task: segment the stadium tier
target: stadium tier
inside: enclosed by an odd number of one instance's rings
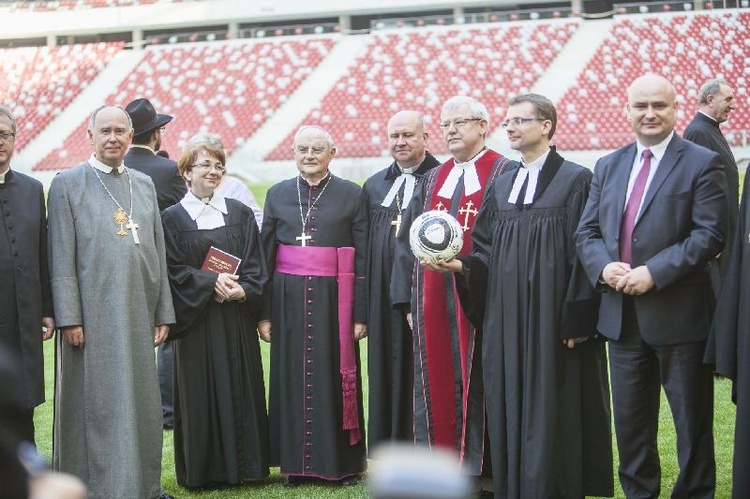
[[[625,114],[626,88],[635,77],[651,70],[674,81],[681,104],[677,128],[680,133],[696,112],[699,86],[708,78],[723,77],[734,87],[738,107],[722,127],[731,146],[747,147],[750,134],[750,97],[747,84],[750,74],[750,9],[729,9],[720,11],[616,16],[602,40],[600,34],[586,42],[597,49],[581,71],[555,60],[586,21],[577,18],[381,30],[362,36],[360,52],[335,61],[344,71],[311,111],[292,112],[270,143],[263,133],[265,161],[290,160],[288,149],[297,128],[302,124],[316,124],[327,128],[336,140],[340,157],[388,157],[385,122],[398,109],[415,109],[424,113],[431,149],[436,154],[446,153],[437,122],[441,103],[457,94],[476,96],[489,107],[491,131],[498,130],[508,97],[560,81],[561,88],[557,104],[559,123],[555,141],[563,151],[612,150],[633,139]],[[297,92],[299,85],[313,75],[343,35],[304,35],[300,36],[147,46],[135,67],[104,100],[123,106],[136,97],[147,96],[160,112],[174,115],[162,146],[175,156],[191,135],[206,131],[220,135],[230,153],[245,144],[252,148],[255,133]],[[123,44],[99,44],[0,50],[0,67],[7,76],[0,84],[4,102],[16,111],[23,131],[16,147],[22,149],[62,111],[103,69]],[[84,116],[71,134],[69,125],[62,127],[66,140],[35,165],[33,170],[59,170],[75,165],[90,155]]]
[[[334,41],[327,37],[308,37],[304,38],[277,38],[264,41],[251,40],[150,47],[146,49],[144,57],[135,69],[105,101],[123,106],[135,98],[147,96],[160,113],[174,115],[175,119],[168,127],[162,146],[165,150],[176,153],[192,135],[202,132],[219,134],[229,154],[259,128],[276,109],[281,106],[333,47]],[[61,148],[53,150],[36,166],[34,170],[56,170],[73,166],[88,158],[92,150],[86,134],[87,120],[83,120],[77,129],[68,136]]]
[[[0,81],[0,94],[4,105],[13,110],[21,128],[15,147],[20,151],[64,109],[87,86],[91,83],[105,66],[108,60],[123,47],[123,43],[98,43],[52,47],[39,47],[0,49],[0,73],[4,74]]]
[[[427,130],[431,134],[430,149],[437,154],[447,150],[441,140],[436,115],[442,102],[455,95],[468,95],[478,98],[486,105],[492,117],[491,128],[499,126],[508,96],[529,91],[579,25],[578,19],[556,21],[422,28],[373,33],[361,52],[349,65],[348,73],[341,77],[317,108],[295,126],[291,124],[289,134],[265,159],[270,160],[289,159],[289,146],[298,124],[313,124],[326,127],[337,141],[338,155],[346,157],[374,157],[388,154],[385,127],[388,118],[400,109],[414,109],[425,113]]]
[[[725,79],[734,88],[737,108],[722,129],[731,146],[739,146],[750,127],[750,97],[747,92],[750,75],[750,13],[746,10],[727,10],[703,14],[667,14],[626,16],[617,18],[599,49],[557,106],[559,123],[555,141],[562,150],[585,150],[614,149],[632,140],[632,133],[624,114],[627,101],[625,89],[634,78],[647,72],[662,74],[674,83],[682,106],[676,128],[681,133],[693,117],[697,107],[699,89],[706,80],[717,77]]]
[[[47,12],[63,10],[69,10],[91,8],[99,8],[138,5],[154,4],[158,0],[62,0],[55,2],[16,2],[11,5],[12,11],[25,11],[29,10],[35,12]],[[180,1],[178,0],[168,0],[171,1]]]

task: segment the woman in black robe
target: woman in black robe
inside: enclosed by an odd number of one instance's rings
[[[252,210],[238,201],[224,198],[213,192],[223,176],[225,159],[224,151],[208,142],[188,145],[178,163],[180,172],[191,187],[183,200],[162,213],[166,244],[169,274],[177,321],[169,335],[174,342],[174,432],[176,477],[179,484],[191,488],[230,485],[266,477],[269,472],[268,426],[261,356],[255,327],[257,303],[267,276],[262,256],[258,229]],[[240,258],[239,268],[233,273],[217,273],[201,269],[207,253],[212,247]]]

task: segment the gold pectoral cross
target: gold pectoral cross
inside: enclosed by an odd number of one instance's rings
[[[132,220],[132,217],[125,226],[127,229],[131,230],[132,235],[134,240],[134,243],[137,245],[141,244],[140,243],[137,231],[139,229],[139,225]]]
[[[306,247],[307,243],[306,245],[307,240],[313,239],[312,238],[312,237],[308,235],[303,231],[302,231],[300,236],[296,237],[296,240],[301,242],[301,247]]]
[[[465,214],[464,221],[462,228],[465,232],[471,228],[468,224],[470,215],[476,215],[479,211],[473,208],[473,203],[470,199],[466,205],[462,208],[458,210],[458,214]]]
[[[125,212],[120,208],[114,213],[114,219],[115,223],[119,225],[119,230],[116,234],[120,236],[126,236],[127,234],[124,228],[125,223],[129,220]]]
[[[402,221],[402,216],[399,212],[394,220],[393,220],[389,223],[396,228],[395,229],[394,235],[398,235]]]

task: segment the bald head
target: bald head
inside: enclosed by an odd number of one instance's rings
[[[666,139],[674,129],[676,123],[678,106],[675,89],[671,82],[662,76],[651,74],[646,74],[634,80],[628,88],[628,104],[627,109],[629,119],[639,142],[645,146],[650,147],[658,144]]]
[[[404,168],[411,168],[421,164],[425,157],[428,135],[425,131],[423,117],[419,112],[411,110],[402,110],[393,115],[389,120],[387,126],[389,148],[392,155],[399,167]]]

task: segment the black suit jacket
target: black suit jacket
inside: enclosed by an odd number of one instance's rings
[[[176,162],[159,156],[148,150],[138,147],[130,147],[124,158],[124,164],[128,167],[146,174],[151,178],[156,190],[159,209],[161,211],[179,202],[187,192],[187,186],[185,180],[179,175]]]
[[[643,295],[633,298],[641,335],[651,345],[664,345],[699,341],[706,338],[713,309],[714,300],[707,263],[723,249],[727,232],[726,180],[718,154],[682,139],[676,133],[670,142],[646,193],[640,215],[634,227],[632,246],[632,268],[646,264],[656,286]],[[604,267],[611,262],[619,260],[619,236],[631,168],[635,160],[636,146],[635,142],[602,158],[596,164],[589,198],[576,234],[577,250],[590,281],[603,292],[597,328],[600,333],[614,340],[621,336],[623,294],[613,290],[599,281]]]

